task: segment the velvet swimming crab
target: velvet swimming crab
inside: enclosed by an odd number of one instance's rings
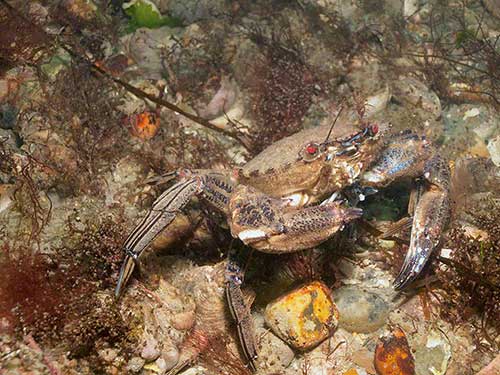
[[[362,210],[351,205],[342,196],[342,192],[355,187],[357,192],[382,188],[403,177],[418,179],[420,187],[414,201],[410,245],[402,268],[394,283],[395,289],[402,289],[418,276],[438,242],[449,217],[449,172],[448,165],[425,138],[411,133],[388,135],[389,126],[345,120],[339,120],[335,126],[322,126],[304,130],[274,143],[237,171],[185,170],[174,173],[178,181],[157,198],[148,214],[130,234],[124,245],[126,255],[115,292],[118,297],[129,278],[139,257],[155,237],[167,226],[195,195],[225,215],[232,235],[251,247],[263,252],[278,254],[303,250],[316,246],[362,215]],[[257,354],[249,308],[245,306],[240,287],[243,278],[242,269],[237,263],[228,261],[226,293],[232,315],[236,322],[242,348],[252,368]]]

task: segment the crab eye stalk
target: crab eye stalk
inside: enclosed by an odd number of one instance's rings
[[[321,152],[321,148],[320,144],[313,142],[306,144],[305,146],[299,153],[300,158],[307,162],[309,162],[315,160],[320,156]]]

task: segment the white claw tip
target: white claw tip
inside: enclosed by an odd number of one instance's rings
[[[248,230],[244,230],[238,234],[238,236],[243,242],[247,242],[249,240],[255,240],[262,239],[266,238],[266,234],[264,231],[256,229],[250,229]]]

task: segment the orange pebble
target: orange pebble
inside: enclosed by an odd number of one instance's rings
[[[354,368],[352,368],[343,373],[343,375],[359,375],[356,369]]]
[[[129,122],[131,126],[130,131],[132,135],[137,137],[143,140],[148,140],[153,138],[157,133],[159,129],[160,125],[160,119],[158,115],[154,112],[146,111],[141,113],[130,116]]]
[[[375,366],[376,370],[379,375],[415,375],[415,369],[414,360],[407,340],[404,332],[400,328],[396,328],[388,335],[380,338],[375,351]]]

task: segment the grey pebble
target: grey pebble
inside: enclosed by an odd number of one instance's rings
[[[375,331],[384,325],[390,311],[390,306],[382,297],[377,294],[355,286],[345,286],[334,291],[334,300],[339,311],[339,326],[351,332],[369,333]]]
[[[132,357],[129,361],[126,367],[127,371],[131,373],[136,373],[140,372],[143,367],[145,363],[145,361],[143,358],[139,357]]]

